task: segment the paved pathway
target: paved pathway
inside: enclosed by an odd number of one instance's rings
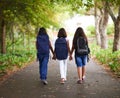
[[[109,74],[100,66],[98,65],[92,60],[87,64],[86,68],[87,72],[86,75],[86,79],[84,83],[82,84],[78,84],[76,83],[77,79],[77,75],[76,68],[74,61],[68,61],[68,78],[67,82],[63,85],[59,83],[60,79],[59,71],[59,67],[57,61],[50,60],[49,64],[48,77],[48,85],[43,85],[40,81],[39,79],[38,62],[35,62],[29,66],[18,72],[17,72],[11,76],[4,82],[0,86],[0,98],[120,98],[120,81],[119,81],[115,79]]]

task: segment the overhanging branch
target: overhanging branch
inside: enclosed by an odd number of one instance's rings
[[[116,21],[116,17],[114,16],[113,12],[110,7],[109,2],[106,1],[107,5],[107,9],[109,13],[109,14],[111,17],[114,23]]]

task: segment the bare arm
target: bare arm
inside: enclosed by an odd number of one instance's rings
[[[38,50],[37,40],[35,43],[36,46],[36,50]]]
[[[70,54],[72,55],[73,52],[75,48],[74,49],[74,45],[72,45],[72,48]]]
[[[49,43],[50,49],[53,55],[54,55],[54,53],[50,40]]]
[[[75,48],[74,49],[74,45],[72,45],[72,50],[71,48],[69,60],[72,60],[73,59],[72,54]]]
[[[67,45],[69,56],[70,54],[70,50],[69,41],[67,39]]]

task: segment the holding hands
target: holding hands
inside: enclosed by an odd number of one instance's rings
[[[55,51],[52,58],[54,60],[56,60],[56,56]]]
[[[72,60],[73,58],[71,52],[70,53],[69,60]]]
[[[69,59],[70,60],[74,59],[73,58],[70,54]]]
[[[69,59],[69,60],[73,60],[72,54],[70,52]],[[52,58],[54,60],[56,60],[56,55],[55,52]]]

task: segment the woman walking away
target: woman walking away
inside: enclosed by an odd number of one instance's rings
[[[36,39],[36,45],[37,53],[37,57],[39,61],[39,70],[40,78],[44,85],[47,85],[48,84],[47,79],[48,64],[49,56],[49,50],[51,49],[52,54],[53,53],[53,49],[51,45],[51,42],[49,41],[49,37],[47,33],[45,28],[41,27],[43,28],[40,28]]]
[[[58,37],[55,42],[55,51],[54,49],[55,55],[54,56],[58,59],[59,63],[60,69],[61,80],[60,83],[64,84],[67,79],[67,61],[68,53],[70,53],[69,42],[67,38],[67,36],[66,32],[64,28],[60,28],[57,36]]]
[[[88,41],[86,36],[82,28],[80,27],[78,27],[74,35],[72,46],[70,57],[69,59],[71,60],[72,58],[72,54],[75,49],[75,60],[77,67],[78,79],[77,83],[80,84],[82,83],[85,77],[85,66],[87,62],[87,56],[90,51],[89,52],[88,45]]]

